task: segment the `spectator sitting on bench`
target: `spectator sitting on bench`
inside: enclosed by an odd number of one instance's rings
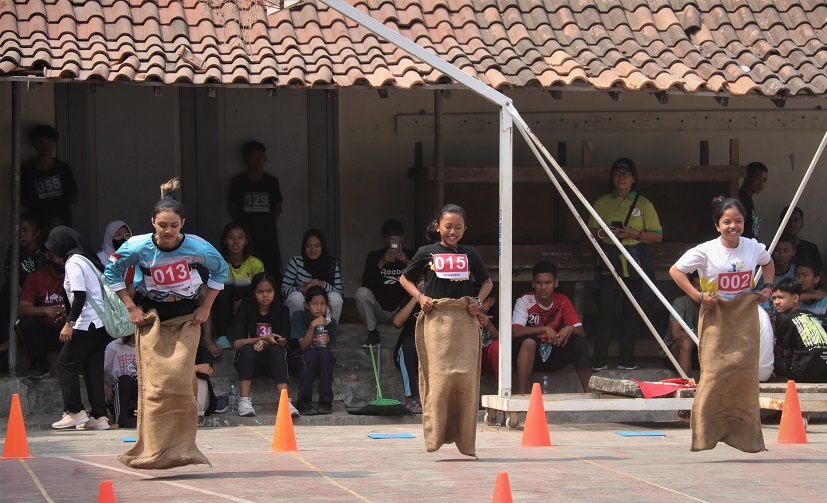
[[[689,376],[691,370],[700,368],[697,345],[674,317],[670,317],[670,321],[665,335],[663,339],[664,343],[670,350],[685,374]],[[698,296],[684,295],[673,300],[672,307],[686,324],[692,329],[693,333],[697,335],[697,329],[699,321],[700,308]],[[701,291],[699,275],[696,271],[687,275],[693,287],[697,290],[699,295]],[[673,369],[673,364],[665,354],[661,351],[663,363],[666,368]]]
[[[784,278],[794,278],[795,266],[793,262],[795,255],[794,239],[790,234],[782,233],[771,255],[775,269],[775,273],[772,283],[774,284]],[[771,320],[775,320],[775,311],[772,299],[770,298],[765,302],[760,304],[763,309],[769,313]],[[758,284],[759,289],[765,284],[765,279],[762,277]]]
[[[18,304],[18,316],[17,327],[22,337],[30,363],[28,379],[40,379],[49,375],[50,369],[47,353],[61,351],[63,345],[60,340],[60,333],[66,321],[66,304],[64,298],[64,285],[65,267],[63,262],[49,261],[49,265],[29,274],[24,281]],[[54,256],[47,251],[46,256]]]
[[[811,264],[818,270],[822,270],[823,266],[820,250],[816,244],[799,238],[799,234],[804,225],[804,215],[802,210],[796,206],[793,210],[786,226],[783,232],[790,235],[794,238],[795,256],[796,262],[807,262]],[[782,211],[779,217],[779,222],[781,221],[788,210],[789,206],[787,206]]]
[[[821,289],[821,271],[811,264],[803,261],[795,266],[795,279],[802,285],[802,292],[800,295],[800,308],[819,317],[823,317],[827,312],[827,292]]]
[[[556,265],[542,260],[533,267],[532,276],[532,290],[517,299],[512,316],[512,331],[513,337],[512,348],[513,356],[516,360],[517,374],[516,394],[523,394],[528,392],[532,371],[537,370],[553,372],[573,363],[584,392],[589,392],[589,380],[591,376],[591,365],[585,340],[585,332],[571,302],[565,295],[554,292],[558,285],[557,270]]]
[[[818,319],[800,308],[799,297],[802,290],[801,284],[792,279],[786,278],[778,282],[772,297],[779,316],[776,333],[777,337],[775,367],[776,374],[801,382],[827,382],[827,334]]]

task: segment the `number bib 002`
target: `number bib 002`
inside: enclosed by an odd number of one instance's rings
[[[162,265],[158,265],[150,269],[150,278],[144,278],[148,288],[166,292],[173,292],[180,295],[186,296],[190,296],[194,294],[196,289],[201,283],[200,275],[195,271],[191,271],[186,259],[182,259],[174,262]]]
[[[468,280],[470,277],[468,259],[466,254],[432,254],[431,268],[438,278],[453,280]]]
[[[723,272],[718,274],[717,282],[719,294],[726,299],[731,299],[740,294],[750,290],[752,283],[752,271],[729,272]]]

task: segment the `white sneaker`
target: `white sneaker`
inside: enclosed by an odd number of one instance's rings
[[[244,417],[250,417],[255,416],[255,411],[253,407],[252,402],[250,397],[239,397],[238,402],[238,415]]]
[[[108,417],[104,416],[96,419],[91,417],[86,423],[77,425],[75,429],[84,430],[82,429],[91,430],[107,430],[111,427],[109,423]]]
[[[288,399],[289,408],[291,415],[291,417],[296,417],[300,416],[300,414],[297,408],[293,405],[292,400],[293,399]]]
[[[75,413],[68,412],[64,412],[62,419],[56,422],[52,423],[52,427],[56,429],[63,429],[84,424],[90,420],[85,409]]]

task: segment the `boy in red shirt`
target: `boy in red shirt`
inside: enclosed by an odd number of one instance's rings
[[[521,394],[528,392],[531,375],[534,370],[541,370],[551,373],[573,363],[584,392],[589,392],[589,380],[591,376],[591,364],[585,340],[585,332],[571,302],[565,295],[554,292],[558,285],[556,265],[542,260],[533,267],[532,290],[517,299],[512,316],[512,354],[516,361],[517,372],[516,393]]]

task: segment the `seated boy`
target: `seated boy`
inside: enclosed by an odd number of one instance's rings
[[[823,319],[827,311],[827,292],[818,288],[821,286],[821,272],[816,267],[807,262],[803,262],[796,265],[795,270],[795,279],[802,285],[802,292],[800,296],[800,307],[822,319],[822,323],[824,323]]]
[[[591,376],[590,360],[585,340],[585,332],[570,300],[564,295],[554,292],[558,284],[556,265],[542,260],[533,267],[532,291],[525,294],[517,299],[512,316],[513,356],[516,360],[517,372],[516,393],[521,394],[528,392],[532,371],[537,370],[553,372],[573,363],[584,392],[589,392],[589,380]]]
[[[772,283],[774,284],[784,278],[794,278],[795,272],[795,268],[794,257],[796,253],[795,246],[795,240],[792,235],[786,233],[782,233],[776,246],[772,254],[773,263],[775,268],[775,274]],[[771,319],[774,320],[776,315],[771,298],[765,302],[761,303],[761,307],[769,314]],[[763,276],[759,282],[759,287],[765,283]]]
[[[697,345],[674,317],[670,317],[670,321],[663,341],[669,349],[686,375],[690,375],[691,368],[700,369]],[[681,318],[693,331],[697,336],[697,330],[699,319],[700,308],[697,297],[685,295],[675,299],[672,304],[673,308]],[[696,271],[688,275],[692,286],[700,293],[700,279]],[[663,365],[671,369],[673,365],[666,355],[662,353]]]
[[[773,296],[773,302],[779,317],[777,325],[777,337],[775,371],[779,376],[784,376],[799,382],[825,382],[827,378],[827,334],[816,317],[800,309],[799,300],[802,289],[801,284],[792,279],[786,278],[777,283]]]

